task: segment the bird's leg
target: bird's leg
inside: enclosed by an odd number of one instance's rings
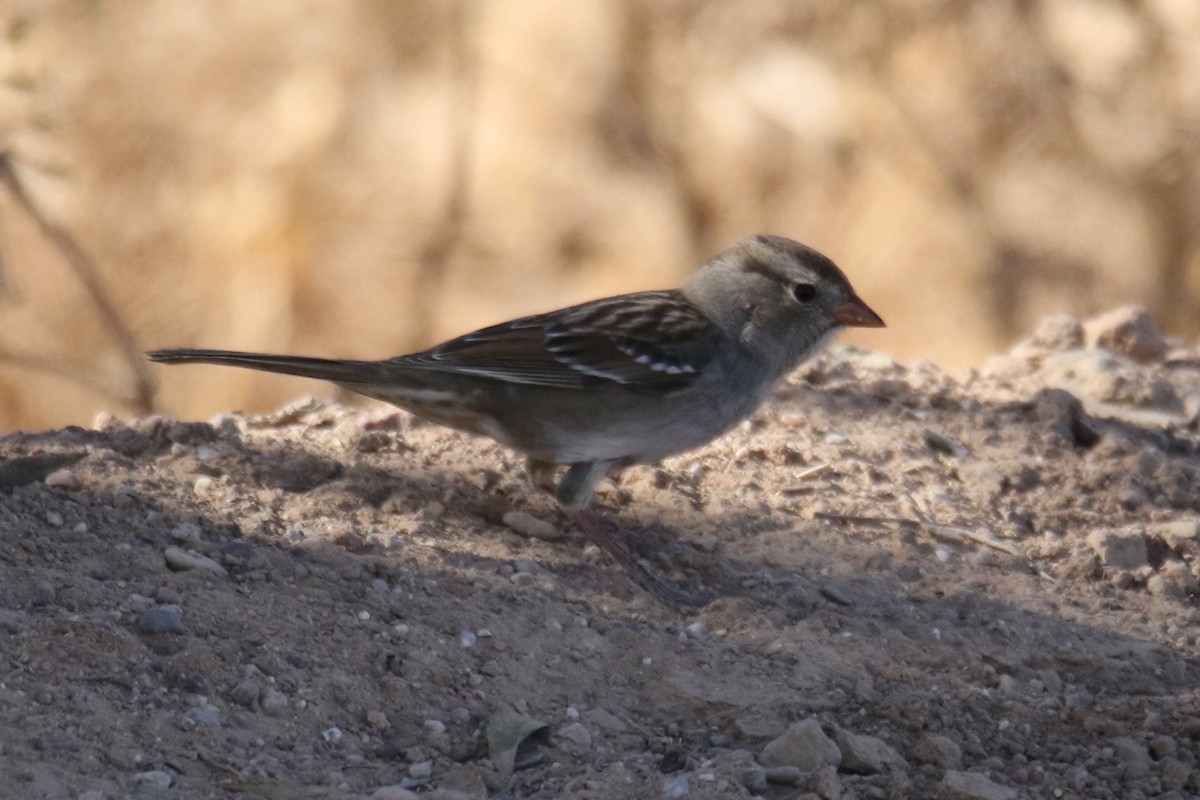
[[[608,553],[622,565],[633,580],[660,602],[682,611],[694,610],[707,605],[711,598],[691,594],[665,579],[654,574],[640,562],[615,524],[600,514],[585,508],[597,484],[613,465],[606,462],[586,462],[572,465],[558,485],[557,494],[560,503],[568,517],[582,530],[589,540]]]

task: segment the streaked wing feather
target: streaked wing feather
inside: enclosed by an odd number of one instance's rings
[[[449,372],[490,377],[501,381],[564,388],[591,388],[609,381],[643,393],[667,393],[688,386],[711,360],[720,336],[719,329],[676,291],[639,293],[590,302],[547,314],[523,318],[468,334],[422,353],[397,359],[408,365]]]

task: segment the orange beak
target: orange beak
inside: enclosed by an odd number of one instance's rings
[[[837,324],[850,327],[885,327],[884,321],[858,297],[853,297],[833,310],[833,318]]]

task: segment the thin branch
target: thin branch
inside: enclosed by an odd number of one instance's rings
[[[877,517],[846,515],[821,512],[814,513],[814,518],[846,524],[864,525],[877,527],[896,526],[923,531],[936,538],[959,543],[965,540],[980,544],[1012,556],[1020,557],[1022,554],[1012,546],[989,535],[966,528],[940,524],[929,519],[917,509],[913,508],[918,519],[911,519],[899,517]]]
[[[146,414],[153,410],[156,384],[132,332],[119,313],[100,279],[92,260],[68,231],[48,220],[30,196],[16,171],[10,153],[0,150],[0,180],[47,239],[63,254],[67,263],[94,302],[103,323],[112,334],[134,377],[133,395],[125,399],[135,412]],[[71,371],[68,377],[87,385],[96,385],[93,379],[86,379],[79,372]],[[119,396],[108,390],[104,391],[111,396]],[[44,371],[56,372],[43,366]]]

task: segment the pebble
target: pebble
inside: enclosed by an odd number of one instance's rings
[[[387,730],[391,727],[391,723],[386,714],[378,710],[371,710],[366,713],[366,719],[368,726],[377,731],[383,731]]]
[[[1162,788],[1167,791],[1178,791],[1183,789],[1192,778],[1192,767],[1173,757],[1167,757],[1161,760],[1161,778]]]
[[[1142,780],[1149,776],[1151,769],[1150,755],[1145,746],[1129,737],[1117,737],[1112,743],[1114,757],[1120,765],[1123,778],[1127,781]]]
[[[196,478],[193,484],[193,493],[201,497],[211,491],[214,485],[214,479],[209,476],[203,475]]]
[[[1089,343],[1142,363],[1149,363],[1161,360],[1167,351],[1167,345],[1150,315],[1143,309],[1133,305],[1112,310],[1089,321],[1084,325]]]
[[[1016,800],[1019,796],[1016,790],[999,784],[980,773],[950,770],[945,775],[938,787],[937,800]]]
[[[671,800],[677,800],[688,797],[690,793],[690,782],[686,775],[681,774],[665,777],[662,781],[662,788],[663,796]]]
[[[408,768],[409,776],[417,780],[427,779],[432,776],[433,764],[432,760],[425,760],[411,764]]]
[[[1151,756],[1156,760],[1161,760],[1168,757],[1175,757],[1177,754],[1177,743],[1172,737],[1165,735],[1159,735],[1152,738],[1148,743],[1148,750]]]
[[[1148,555],[1145,537],[1141,531],[1129,528],[1101,529],[1091,531],[1087,537],[1087,542],[1103,566],[1134,571],[1148,565]]]
[[[1029,338],[1028,343],[1034,347],[1042,350],[1059,351],[1080,348],[1084,343],[1084,329],[1082,323],[1075,317],[1068,315],[1052,315],[1043,318],[1039,323]]]
[[[420,796],[398,784],[378,788],[369,796],[368,800],[420,800]]]
[[[1186,543],[1200,539],[1200,520],[1187,519],[1185,520],[1174,520],[1150,524],[1146,529],[1147,535],[1153,538],[1160,539],[1170,547],[1176,549],[1185,545]]]
[[[221,559],[224,564],[230,566],[245,566],[256,556],[256,549],[251,543],[243,539],[234,539],[221,546]]]
[[[814,718],[808,718],[792,725],[781,735],[767,744],[760,753],[759,761],[764,767],[793,766],[805,771],[811,771],[827,765],[836,767],[840,765],[842,756],[836,744],[824,733],[819,722]]]
[[[153,770],[135,774],[133,780],[135,793],[146,794],[164,792],[170,788],[174,780],[174,776],[170,773],[163,770]]]
[[[56,598],[56,591],[54,585],[48,581],[43,580],[37,582],[34,586],[31,599],[32,605],[38,607],[47,606],[53,604]]]
[[[253,678],[247,678],[236,685],[230,692],[230,698],[237,704],[247,708],[253,708],[259,702],[262,692],[262,687],[259,681]]]
[[[1146,589],[1149,594],[1159,598],[1176,599],[1180,599],[1185,596],[1185,592],[1183,588],[1162,574],[1155,574],[1148,578],[1146,582]]]
[[[834,731],[833,740],[841,754],[840,769],[845,772],[868,775],[889,771],[905,771],[908,767],[907,762],[896,750],[882,740],[874,736],[854,734],[838,726]]]
[[[956,770],[961,768],[962,762],[962,751],[957,743],[945,736],[934,734],[926,734],[920,738],[914,746],[910,754],[913,761],[920,764],[929,764],[947,770]]]
[[[197,570],[206,571],[222,577],[227,577],[228,572],[220,563],[206,556],[175,546],[170,546],[164,552],[164,559],[168,568],[174,571],[182,571]]]
[[[274,715],[278,715],[288,708],[289,702],[287,696],[277,689],[273,687],[268,687],[262,690],[259,700],[260,706],[264,712]]]
[[[322,738],[327,742],[331,744],[336,744],[340,742],[343,737],[343,733],[339,727],[331,727],[322,731]]]
[[[571,722],[558,729],[557,735],[570,741],[582,747],[588,748],[592,746],[593,738],[591,734],[583,724],[579,722]]]
[[[460,633],[459,640],[460,646],[465,649],[472,648],[476,645],[478,638],[477,634],[474,632],[469,630],[465,630]]]
[[[501,521],[508,527],[521,535],[546,541],[557,541],[562,539],[565,535],[563,531],[556,526],[544,520],[539,519],[525,512],[513,510],[504,514]]]
[[[798,784],[805,773],[800,768],[793,766],[768,767],[763,773],[767,782],[772,784],[794,786]]]
[[[61,489],[65,491],[77,491],[82,487],[82,483],[78,476],[71,470],[66,468],[61,468],[51,472],[44,480],[46,487]]]
[[[193,707],[185,713],[184,718],[191,721],[194,725],[202,727],[215,728],[221,727],[221,722],[219,712],[216,708],[206,705]]]
[[[64,523],[64,518],[58,511],[48,511],[45,516],[46,522],[53,527],[61,527]]]
[[[200,528],[197,524],[184,522],[174,526],[169,533],[170,538],[176,542],[185,543],[200,543],[202,536],[202,532]]]
[[[182,617],[182,609],[176,605],[158,605],[142,611],[138,619],[138,627],[142,632],[153,635],[164,634],[184,634],[184,627]]]

